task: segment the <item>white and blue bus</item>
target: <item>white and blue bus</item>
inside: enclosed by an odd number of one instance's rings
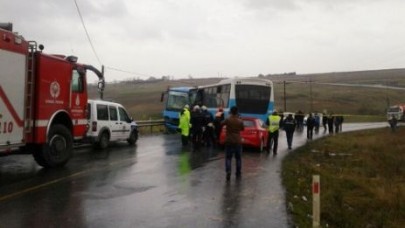
[[[234,78],[230,79],[225,79],[215,84],[198,87],[197,93],[194,104],[205,105],[214,116],[220,106],[223,108],[226,118],[228,115],[229,111],[232,106],[238,107],[239,113],[241,116],[245,116],[258,118],[265,122],[269,114],[273,113],[274,107],[274,90],[272,81],[264,79],[254,78]]]
[[[214,116],[220,106],[223,110],[226,118],[232,106],[237,106],[241,116],[245,116],[258,118],[265,122],[269,114],[273,113],[274,107],[274,98],[273,83],[269,80],[254,78],[234,78],[232,79],[224,79],[217,83],[209,85],[194,87],[173,87],[162,93],[162,102],[165,95],[167,97],[163,113],[166,129],[169,131],[175,131],[179,123],[179,114],[187,103],[190,107],[190,111],[195,104],[204,105]]]

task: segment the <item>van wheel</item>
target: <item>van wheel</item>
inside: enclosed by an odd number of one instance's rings
[[[98,144],[97,144],[100,149],[104,149],[108,147],[109,143],[109,135],[108,133],[104,131],[104,133],[103,131],[99,137],[99,141]]]
[[[40,148],[34,150],[33,153],[34,158],[38,164],[46,168],[50,168],[64,166],[67,162],[72,156],[73,152],[73,138],[71,133],[65,126],[58,124],[53,126],[52,126],[49,132],[48,138],[48,142]]]
[[[130,136],[127,140],[130,145],[134,145],[137,141],[138,137],[138,132],[135,130],[131,132]]]

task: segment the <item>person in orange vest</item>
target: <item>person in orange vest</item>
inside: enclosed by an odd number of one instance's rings
[[[279,132],[281,122],[281,118],[278,114],[277,111],[275,111],[270,115],[269,115],[267,120],[266,123],[268,127],[269,135],[268,133],[267,151],[268,155],[273,147],[273,154],[276,155],[277,153],[278,144]]]

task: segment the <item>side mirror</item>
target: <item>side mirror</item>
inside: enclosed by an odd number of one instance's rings
[[[164,98],[164,94],[166,93],[162,92],[161,96],[161,100],[159,101],[163,102]]]
[[[98,84],[98,89],[102,91],[103,89],[104,91],[105,85],[104,81],[99,81]]]

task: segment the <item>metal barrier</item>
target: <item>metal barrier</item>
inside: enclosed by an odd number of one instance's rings
[[[154,132],[153,131],[153,127],[156,126],[162,126],[164,125],[164,121],[163,119],[157,120],[150,120],[152,119],[148,120],[136,121],[138,128],[141,128],[150,127],[150,133]]]

